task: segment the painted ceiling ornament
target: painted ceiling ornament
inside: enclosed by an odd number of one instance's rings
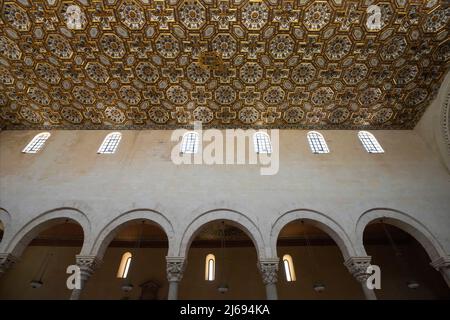
[[[40,114],[29,107],[25,106],[22,106],[20,109],[20,116],[27,121],[33,124],[37,124],[42,122],[42,118]]]
[[[177,57],[180,51],[180,49],[178,41],[172,34],[160,34],[156,41],[156,49],[161,56],[165,58],[173,58]]]
[[[100,40],[100,46],[104,53],[110,57],[113,58],[120,58],[124,57],[125,53],[125,47],[123,42],[116,34],[106,33],[108,34],[103,34]]]
[[[316,105],[322,106],[327,104],[331,102],[334,96],[334,93],[332,89],[328,87],[322,87],[313,92],[311,100]]]
[[[261,80],[263,76],[263,69],[258,63],[254,62],[247,62],[241,67],[240,71],[240,75],[243,81],[248,84],[254,84]]]
[[[407,42],[404,36],[395,36],[386,42],[386,43],[380,53],[381,59],[389,61],[394,60],[398,58],[404,53],[407,46]]]
[[[339,107],[335,109],[329,114],[329,119],[331,123],[336,124],[340,124],[344,122],[348,119],[350,115],[350,111],[345,107]]]
[[[239,119],[242,123],[247,124],[252,124],[259,120],[260,115],[258,111],[253,107],[248,106],[241,109],[238,114]]]
[[[123,123],[126,119],[126,117],[123,111],[116,107],[112,106],[107,106],[104,112],[107,119],[117,124],[119,124]]]
[[[167,98],[173,103],[177,105],[181,105],[186,103],[188,99],[188,95],[185,89],[182,87],[178,85],[172,85],[174,86],[170,86],[167,90]]]
[[[270,52],[274,59],[284,59],[288,57],[293,53],[294,47],[294,42],[292,38],[288,35],[284,34],[277,34],[276,36],[272,38],[269,48]]]
[[[236,99],[236,92],[231,86],[227,85],[222,85],[224,86],[219,86],[215,91],[214,96],[216,101],[220,104],[226,104],[224,105],[232,104]]]
[[[120,19],[122,23],[132,30],[141,30],[145,23],[145,16],[144,12],[141,7],[133,1],[127,0],[123,1],[118,10]]]
[[[248,37],[248,41],[242,41],[242,44],[241,51],[247,54],[247,58],[250,59],[257,59],[258,55],[259,54],[265,52],[265,42],[259,40],[260,37],[259,34],[249,34]]]
[[[272,105],[275,104],[279,104],[283,101],[285,97],[285,93],[283,89],[278,86],[274,86],[269,88],[269,89],[265,91],[263,98],[265,102]]]
[[[268,22],[269,10],[267,6],[263,1],[255,2],[250,1],[242,8],[242,22],[245,27],[250,30],[259,30]]]
[[[207,82],[210,77],[210,71],[207,69],[202,67],[197,63],[193,62],[188,66],[187,71],[187,77],[193,82],[197,84],[203,84]]]
[[[218,34],[214,39],[212,43],[212,49],[222,54],[222,58],[225,59],[229,59],[235,54],[237,46],[236,41],[230,34]]]
[[[191,117],[191,112],[187,110],[186,111],[184,107],[177,107],[176,106],[175,111],[171,112],[171,117],[181,124],[185,124],[189,122],[191,120],[192,116]]]
[[[169,115],[168,111],[164,108],[159,106],[154,106],[148,110],[149,118],[154,122],[158,124],[162,124],[166,123],[169,119]]]
[[[412,107],[412,106],[416,106],[422,103],[427,99],[428,93],[426,89],[420,88],[416,88],[407,94],[405,101],[406,105]]]
[[[227,107],[223,106],[225,107],[221,107],[220,111],[218,111],[214,114],[216,114],[216,118],[220,119],[223,123],[229,124],[230,123],[234,120],[236,119],[236,115],[237,113],[235,111],[231,110],[231,107]]]
[[[168,30],[169,28],[169,23],[174,22],[175,22],[174,10],[172,8],[168,8],[165,1],[163,0],[155,0],[157,1],[153,1],[153,5],[151,9],[150,10],[150,21],[155,22],[157,22],[158,28],[161,30]]]
[[[92,22],[99,25],[102,30],[112,30],[112,24],[116,22],[116,18],[113,10],[107,9],[103,1],[98,1],[94,3],[94,9],[91,15]]]
[[[47,46],[51,53],[61,59],[69,59],[73,56],[73,51],[71,46],[69,42],[66,38],[59,34],[50,34],[47,38],[46,42]]]
[[[348,36],[338,35],[340,36],[336,36],[328,42],[326,49],[326,54],[329,59],[334,60],[339,60],[346,56],[350,52],[352,45],[352,43]]]
[[[136,73],[138,78],[143,81],[147,83],[154,83],[158,80],[159,76],[157,68],[155,67],[151,64],[151,63],[140,61],[136,67]]]
[[[7,58],[7,59],[14,60],[18,60],[22,57],[22,53],[17,44],[5,36],[0,36],[0,54]]]
[[[83,116],[80,111],[79,111],[73,107],[63,107],[61,110],[61,114],[64,119],[69,122],[73,124],[80,124],[83,120]]]
[[[299,107],[290,107],[285,111],[283,115],[283,118],[287,123],[292,124],[300,123],[304,116],[304,111]]]
[[[13,27],[19,31],[26,31],[30,30],[31,24],[30,20],[26,11],[19,6],[13,3],[6,2],[3,7],[3,16],[7,23],[8,23]]]
[[[380,89],[375,87],[370,87],[372,88],[367,88],[363,91],[360,94],[359,99],[362,105],[367,106],[372,105],[377,102],[378,102],[381,97],[382,93]]]
[[[49,97],[43,90],[36,87],[30,87],[28,90],[28,96],[35,102],[41,105],[49,105],[51,100],[50,99]]]
[[[275,107],[268,107],[265,111],[261,113],[261,118],[265,123],[270,124],[274,123],[277,120],[281,118],[281,112],[277,111],[277,108]]]
[[[297,23],[299,20],[299,10],[295,9],[294,8],[294,2],[292,1],[282,1],[281,5],[276,9],[274,11],[274,16],[273,21],[277,23],[278,23],[279,29],[282,30],[289,30],[291,25],[292,24]]]
[[[229,2],[227,1],[220,1],[217,8],[213,9],[211,9],[211,20],[217,22],[219,26],[219,29],[224,30],[228,30],[231,23],[232,22],[236,22],[237,13],[237,9],[233,8],[231,8]]]
[[[95,97],[91,90],[90,90],[85,87],[81,86],[77,86],[72,91],[74,96],[80,103],[85,104],[91,105],[92,104],[95,102]]]
[[[395,81],[397,85],[402,86],[403,86],[409,83],[415,79],[419,72],[417,65],[407,65],[403,67],[397,72],[397,78],[393,80]]]
[[[425,21],[422,25],[424,31],[427,32],[434,32],[438,31],[443,28],[448,24],[450,17],[450,6],[447,5],[431,12],[427,17]]]
[[[139,93],[138,90],[131,86],[127,85],[120,87],[119,94],[120,98],[126,103],[132,105],[136,105],[140,103],[141,98]]]
[[[214,118],[214,114],[211,110],[211,109],[205,106],[198,106],[193,112],[194,120],[199,121],[200,121],[203,123],[207,123],[211,122]]]
[[[45,81],[50,84],[54,85],[59,83],[61,79],[61,78],[57,69],[57,68],[52,65],[48,63],[38,63],[36,66],[35,71],[38,76]]]
[[[207,104],[207,101],[211,99],[212,98],[212,94],[203,87],[201,86],[197,86],[199,87],[196,87],[195,91],[191,92],[191,98],[196,101],[197,104]]]
[[[303,22],[307,29],[313,31],[319,31],[329,23],[331,19],[331,9],[328,3],[324,1],[317,1],[308,7],[305,12]]]
[[[5,85],[9,85],[13,84],[15,80],[14,78],[6,67],[2,66],[0,66],[0,83]],[[1,103],[0,106],[2,105]]]
[[[316,74],[316,69],[312,63],[302,63],[298,65],[292,70],[292,78],[296,84],[306,84],[312,81]]]
[[[348,84],[352,85],[356,84],[360,82],[367,76],[368,70],[367,66],[364,64],[357,63],[350,66],[350,68],[346,69],[343,74],[343,80]]]
[[[87,74],[89,78],[98,83],[105,83],[109,80],[109,76],[107,68],[101,64],[97,62],[88,62],[85,68]]]
[[[394,113],[394,111],[390,108],[385,107],[378,110],[374,113],[372,118],[375,122],[379,124],[383,124],[389,121],[393,117]]]
[[[63,13],[63,16],[66,23],[67,28],[73,30],[80,30],[84,29],[87,23],[87,19],[85,14],[79,6],[75,4],[71,4],[70,6],[69,4]]]
[[[194,29],[199,29],[205,24],[206,20],[206,10],[200,2],[196,0],[185,0],[180,6],[178,10],[181,22],[186,28],[196,30]]]
[[[168,78],[170,82],[171,83],[179,83],[182,78],[183,78],[184,72],[182,68],[177,67],[177,64],[171,62],[167,64],[167,67],[163,68],[162,69],[162,76]]]

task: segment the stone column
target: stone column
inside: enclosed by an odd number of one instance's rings
[[[351,257],[344,262],[344,264],[355,279],[360,282],[365,296],[367,300],[377,300],[374,290],[367,287],[367,279],[371,275],[367,273],[367,269],[370,265],[371,258],[369,255],[364,257]]]
[[[0,253],[0,277],[4,274],[5,274],[7,270],[11,268],[19,259],[15,256],[10,253]]]
[[[185,257],[166,257],[167,267],[167,277],[169,284],[168,300],[178,300],[178,287],[179,283],[182,279],[186,264]]]
[[[431,266],[441,273],[448,286],[450,287],[450,255],[447,256],[438,258],[430,263]]]
[[[101,262],[96,256],[86,256],[76,255],[76,265],[80,267],[81,275],[81,289],[73,289],[69,300],[79,300],[82,291],[85,285],[88,280],[92,275],[96,269],[100,266]]]
[[[274,258],[270,259],[259,260],[258,267],[261,273],[266,290],[266,296],[267,300],[277,300],[278,298],[276,285],[278,277],[278,273],[279,259],[278,258]]]

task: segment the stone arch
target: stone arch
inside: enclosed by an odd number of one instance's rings
[[[225,220],[234,226],[245,232],[251,239],[257,251],[258,258],[261,259],[269,257],[269,253],[264,243],[262,235],[256,224],[245,215],[237,211],[226,209],[215,209],[203,213],[197,216],[187,227],[182,236],[178,252],[178,256],[187,257],[187,254],[192,242],[200,231],[201,231],[202,227],[208,223],[219,220]]]
[[[412,216],[398,210],[386,208],[374,208],[363,213],[358,220],[356,226],[356,238],[359,244],[363,249],[365,251],[363,243],[363,234],[367,225],[374,221],[382,218],[384,222],[399,228],[412,236],[420,243],[427,253],[432,262],[440,257],[445,257],[446,255],[445,251],[442,246],[433,234],[426,226]]]
[[[356,255],[354,247],[347,234],[339,224],[324,214],[320,212],[308,209],[296,209],[286,212],[278,217],[272,227],[270,237],[270,245],[273,255],[277,254],[277,243],[278,237],[283,227],[292,222],[298,220],[303,220],[324,231],[333,239],[340,249],[345,260]]]
[[[91,228],[89,219],[87,217],[83,212],[77,209],[65,207],[49,210],[39,215],[24,225],[12,236],[10,241],[6,244],[4,252],[10,253],[19,258],[30,242],[42,231],[50,227],[63,223],[68,220],[74,221],[82,227],[84,236],[83,248],[86,246],[87,242],[86,238],[90,233]]]
[[[3,208],[0,207],[0,222],[3,227],[3,237],[4,238],[0,239],[0,244],[6,237],[6,232],[10,230],[10,226],[11,216],[7,210]]]
[[[123,213],[114,219],[103,228],[98,235],[95,240],[92,247],[89,251],[89,255],[97,256],[101,260],[105,252],[110,243],[121,229],[134,222],[141,220],[147,220],[157,224],[165,233],[168,239],[169,253],[173,251],[174,231],[172,224],[162,213],[151,209],[135,209]]]

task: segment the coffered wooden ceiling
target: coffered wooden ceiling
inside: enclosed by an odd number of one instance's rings
[[[347,129],[361,128],[410,129],[415,125],[435,95],[450,64],[449,2],[445,0],[334,1],[228,0],[86,0],[70,1],[48,0],[1,1],[0,37],[0,121],[3,128],[30,129],[34,128],[111,129],[171,128],[191,126],[195,119],[210,127],[249,127]],[[86,19],[80,31],[67,29],[65,13],[68,5],[76,3]],[[370,4],[377,4],[381,9],[381,31],[371,31],[366,28],[367,9]],[[213,68],[199,64],[207,55],[217,59]]]

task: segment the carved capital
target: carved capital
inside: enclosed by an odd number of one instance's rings
[[[344,264],[352,275],[361,283],[365,282],[370,275],[370,274],[367,273],[367,269],[371,264],[371,258],[370,256],[367,256],[363,257],[351,257],[344,262]]]
[[[4,273],[14,265],[19,259],[15,256],[10,253],[0,253],[0,273],[2,274]]]
[[[258,267],[261,273],[263,280],[263,282],[265,285],[277,283],[278,275],[279,261],[278,257],[273,259],[268,259],[260,260],[258,263]]]
[[[438,271],[450,268],[450,255],[442,257],[440,257],[429,264]]]
[[[76,258],[76,265],[80,267],[82,280],[85,281],[91,277],[95,270],[99,268],[102,262],[102,261],[95,256],[89,256],[77,255]]]
[[[169,282],[178,282],[182,279],[186,264],[186,261],[184,257],[166,257],[167,267],[167,278]]]

